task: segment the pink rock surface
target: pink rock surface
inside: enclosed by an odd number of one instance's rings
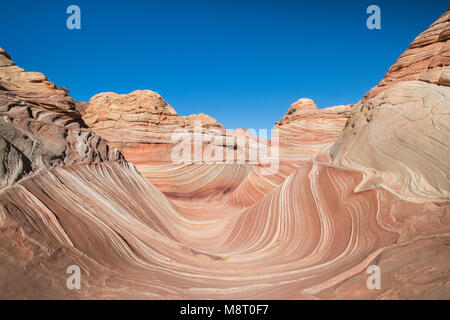
[[[122,156],[118,150],[109,147],[106,142],[88,128],[75,108],[75,101],[62,90],[57,90],[54,84],[48,81],[43,73],[33,72],[26,72],[11,61],[9,56],[4,50],[0,49],[0,182],[0,190],[44,168],[48,168],[58,165],[69,165],[77,163],[89,163],[113,160],[120,160]]]
[[[310,160],[321,150],[332,145],[339,136],[350,114],[351,106],[337,106],[321,109],[319,110],[312,99],[301,99],[291,105],[283,119],[276,124],[275,128],[279,130],[280,155],[281,159],[293,159]]]
[[[434,34],[447,34],[448,26],[441,18],[418,42],[414,57],[430,57],[441,64],[438,68],[424,68],[415,78],[395,81],[353,106],[339,106],[319,110],[311,99],[301,99],[291,106],[286,115],[275,127],[279,132],[279,165],[277,171],[268,175],[262,163],[173,163],[168,156],[173,149],[172,132],[184,128],[192,134],[197,118],[206,121],[205,131],[216,129],[214,135],[259,140],[246,130],[227,131],[213,119],[205,115],[181,116],[154,91],[136,91],[127,95],[105,93],[93,96],[81,120],[77,104],[63,90],[57,90],[40,73],[27,73],[13,64],[5,52],[0,50],[0,111],[2,115],[0,155],[2,160],[0,199],[0,282],[0,298],[155,299],[450,299],[450,210],[448,157],[450,92],[448,84],[448,62],[441,47],[432,52],[443,52],[442,57],[431,54],[427,44],[437,47]],[[66,268],[74,263],[82,269],[82,286],[80,290],[68,290]],[[381,272],[381,288],[373,291],[366,286],[369,265],[379,265]],[[414,64],[404,64],[404,74],[415,74],[419,68]],[[125,161],[112,145],[124,150]]]
[[[385,76],[380,83],[365,95],[364,99],[369,99],[374,97],[378,94],[397,82],[404,81],[419,80],[423,72],[432,70],[437,73],[440,73],[443,67],[450,65],[450,10],[445,13],[425,31],[418,36],[411,44],[407,50],[402,54],[391,68],[387,72]]]
[[[121,95],[109,92],[98,94],[91,98],[83,116],[84,120],[89,127],[104,138],[112,145],[118,146],[128,158],[138,160],[143,158],[143,153],[148,153],[148,158],[160,161],[170,161],[170,151],[176,143],[172,141],[172,135],[174,131],[184,129],[193,133],[196,120],[201,123],[204,130],[213,129],[219,132],[225,132],[224,128],[214,119],[204,114],[181,116],[157,93],[149,90],[139,90],[126,94]],[[134,156],[135,151],[138,157]]]

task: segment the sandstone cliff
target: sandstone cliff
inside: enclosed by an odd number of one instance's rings
[[[190,135],[195,129],[195,119],[203,119],[208,125],[201,130],[212,131],[217,137],[238,137],[254,141],[256,137],[244,130],[228,132],[207,115],[180,117],[172,107],[153,91],[139,91],[124,95],[105,93],[93,97],[89,104],[76,104],[63,90],[58,90],[39,73],[28,73],[13,64],[4,50],[0,55],[0,121],[2,185],[0,192],[0,285],[0,298],[47,298],[108,299],[123,298],[162,299],[450,299],[449,111],[450,88],[448,84],[448,12],[419,37],[388,73],[380,85],[354,106],[339,106],[318,110],[312,100],[301,99],[290,107],[285,117],[274,126],[280,131],[280,153],[278,170],[267,175],[265,163],[174,163],[166,158],[173,147],[171,136],[174,130],[185,129]],[[81,290],[67,290],[67,266],[76,264],[82,271]],[[381,288],[373,291],[367,287],[367,268],[371,265],[380,266]],[[124,151],[127,162],[113,146],[118,146]]]
[[[423,79],[427,78],[431,82],[435,83],[440,81],[448,84],[450,80],[448,71],[442,69],[450,64],[450,10],[444,14],[426,30],[422,33],[413,41],[409,47],[398,59],[393,66],[390,67],[385,76],[376,87],[371,90],[365,95],[364,99],[370,99],[397,82]]]
[[[56,165],[69,165],[79,163],[91,163],[112,160],[116,161],[121,159],[120,152],[108,146],[106,142],[88,128],[75,108],[75,101],[62,90],[58,90],[55,85],[46,79],[44,74],[36,72],[27,72],[14,64],[7,53],[0,48],[0,188],[6,187],[31,174],[44,168],[50,168]]]

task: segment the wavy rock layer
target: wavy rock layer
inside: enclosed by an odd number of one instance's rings
[[[334,163],[350,168],[360,170],[366,174],[363,189],[381,185],[395,193],[414,201],[450,201],[450,167],[448,162],[450,144],[450,87],[431,84],[418,81],[400,82],[373,98],[354,106],[351,117],[345,129],[331,151]]]
[[[364,99],[369,99],[374,97],[378,94],[397,82],[404,81],[419,80],[424,72],[428,71],[432,71],[433,77],[447,83],[447,86],[450,81],[450,75],[448,71],[443,72],[442,68],[446,66],[450,65],[450,10],[444,14],[425,31],[418,36],[411,44],[407,50],[400,56],[394,65],[390,68],[385,76],[376,87],[367,93]]]
[[[130,161],[163,161],[171,161],[171,151],[178,141],[173,138],[175,132],[183,130],[188,133],[193,133],[198,124],[199,132],[222,136],[225,134],[225,129],[214,119],[204,114],[185,116],[179,116],[173,108],[157,93],[149,90],[138,90],[127,94],[121,95],[109,92],[98,94],[91,98],[84,112],[83,118],[90,128],[107,140],[109,144],[119,148]]]
[[[0,281],[0,298],[45,298],[256,299],[400,299],[450,299],[450,212],[448,159],[450,88],[447,81],[448,63],[441,43],[447,43],[448,24],[444,15],[416,44],[413,59],[439,61],[439,68],[426,68],[414,79],[396,77],[407,81],[397,81],[352,107],[340,106],[319,110],[310,99],[302,99],[291,106],[286,115],[276,126],[279,131],[279,162],[276,171],[267,171],[266,163],[172,163],[169,156],[173,148],[173,130],[185,129],[190,134],[195,132],[195,117],[180,117],[156,92],[138,91],[125,96],[107,93],[94,96],[88,104],[77,104],[39,73],[27,73],[13,64],[5,52],[0,50],[0,107],[5,123],[0,127],[3,187],[0,191]],[[227,132],[213,119],[201,116],[208,125],[201,129],[217,137],[245,137],[249,143],[258,139],[245,130]],[[81,290],[69,290],[66,286],[68,265],[81,267]],[[377,264],[381,271],[381,289],[372,290],[367,287],[367,268]],[[235,154],[240,153],[239,146],[219,144],[216,140],[216,145]],[[404,64],[404,74],[415,74],[418,69],[415,63]],[[86,127],[77,110],[84,111],[85,120],[108,144]],[[119,152],[110,146],[121,147],[128,162],[122,159]]]
[[[75,109],[75,102],[62,90],[57,90],[54,84],[48,81],[43,74],[35,72],[26,72],[11,61],[9,56],[4,50],[0,49],[0,175],[0,189],[10,185],[28,175],[43,168],[49,168],[56,165],[66,165],[78,163],[90,163],[109,160],[118,160],[122,158],[119,152],[109,147],[104,140],[90,130],[84,123],[80,115]]]
[[[229,207],[245,207],[253,204],[284,181],[289,174],[293,173],[299,164],[311,159],[322,149],[330,146],[338,137],[350,113],[350,106],[340,106],[319,110],[311,99],[301,99],[291,106],[283,119],[274,126],[276,138],[269,142],[255,136],[247,130],[239,129],[234,131],[224,130],[214,121],[202,122],[202,133],[208,135],[212,142],[208,146],[203,142],[198,142],[203,148],[214,145],[222,155],[231,154],[231,159],[237,159],[237,154],[242,155],[242,161],[232,164],[223,163],[225,156],[218,161],[196,163],[192,162],[174,164],[171,158],[173,149],[177,142],[173,138],[175,130],[184,129],[192,136],[191,142],[195,140],[194,133],[195,127],[192,116],[186,117],[178,116],[173,108],[156,93],[149,91],[138,91],[125,95],[118,95],[110,93],[100,94],[93,97],[83,118],[91,127],[111,144],[119,147],[123,152],[127,160],[135,164],[141,173],[145,177],[167,196],[175,200],[184,200],[208,198]],[[273,173],[267,172],[271,165],[267,163],[250,163],[249,158],[250,148],[255,148],[251,142],[267,145],[269,149],[276,144],[279,155]],[[243,144],[238,143],[239,139],[243,139]]]
[[[339,106],[331,107],[319,110],[313,100],[304,98],[291,105],[283,119],[276,124],[275,129],[279,129],[280,158],[288,160],[310,160],[321,150],[332,145],[339,136],[346,122],[350,115],[351,106]]]
[[[397,263],[384,270],[386,279],[393,277],[405,266],[413,264],[410,268],[421,275],[415,264],[423,264],[426,271],[435,262],[439,267],[427,279],[439,279],[441,286],[432,296],[441,298],[446,297],[445,284],[449,275],[441,272],[448,266],[446,238],[435,238],[436,217],[448,215],[442,207],[430,204],[426,213],[422,206],[411,206],[383,189],[353,193],[361,178],[359,174],[333,167],[307,163],[255,205],[247,209],[225,212],[191,203],[190,210],[179,209],[135,171],[133,166],[110,163],[56,167],[17,184],[0,195],[2,205],[1,236],[8,246],[2,245],[3,271],[18,275],[22,272],[37,280],[16,287],[6,279],[7,286],[15,289],[6,297],[73,297],[75,293],[65,288],[65,268],[72,263],[83,268],[83,288],[75,294],[85,298],[309,298],[330,295],[329,289],[339,284],[345,288],[348,280],[370,297],[382,296],[390,290],[389,286],[376,294],[365,288],[365,277],[356,285],[353,276],[362,272],[381,257],[392,260],[397,247],[441,246],[441,250],[432,254],[433,260],[426,263],[421,259]],[[402,245],[397,241],[411,224],[401,208],[406,205],[412,217],[423,216],[415,221],[415,232],[408,232]],[[338,293],[343,297],[357,297],[359,292],[345,291]],[[429,291],[429,286],[409,295],[416,298]],[[31,290],[36,282],[41,287],[48,283],[43,293]],[[448,222],[441,221],[441,232],[449,232]]]
[[[363,172],[365,181],[359,186],[358,190],[380,186],[388,189],[403,198],[418,202],[432,201],[445,202],[450,200],[450,169],[447,159],[449,158],[450,124],[450,11],[447,11],[429,28],[417,37],[410,46],[390,69],[378,86],[368,93],[364,99],[353,107],[351,115],[340,137],[329,152],[335,164]]]

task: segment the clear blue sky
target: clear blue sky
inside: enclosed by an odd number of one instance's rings
[[[355,103],[382,78],[389,67],[407,47],[414,38],[449,8],[448,0],[416,1],[412,0],[306,1],[231,0],[225,1],[173,1],[169,0],[155,1],[37,0],[27,1],[2,1],[0,15],[0,46],[9,52],[16,63],[28,71],[40,71],[58,85],[69,87],[73,98],[84,102],[97,93],[107,91],[127,93],[137,89],[150,89],[158,92],[182,115],[204,112],[214,117],[228,128],[269,128],[284,115],[291,103],[302,97],[313,98],[319,107]],[[67,30],[66,25],[66,7],[75,3],[81,7],[81,30]],[[375,3],[381,7],[381,30],[367,30],[366,25],[366,7]]]

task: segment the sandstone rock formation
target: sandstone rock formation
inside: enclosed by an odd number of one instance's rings
[[[56,165],[67,165],[79,163],[90,163],[111,160],[118,160],[122,157],[118,151],[110,147],[97,135],[92,132],[84,123],[80,115],[75,109],[75,102],[62,90],[57,90],[54,84],[47,80],[43,73],[33,72],[26,72],[12,62],[9,56],[4,50],[0,49],[0,160],[0,189],[8,186],[32,173],[44,168],[50,168]]]
[[[365,98],[353,107],[351,116],[338,140],[331,150],[333,163],[365,173],[364,180],[359,189],[381,186],[408,200],[421,202],[428,201],[448,202],[450,198],[450,168],[448,163],[450,134],[449,129],[450,87],[450,11],[447,12],[415,39],[408,49],[389,70],[385,77],[378,86],[370,91]]]
[[[100,134],[112,144],[135,143],[157,144],[160,143],[172,143],[171,136],[172,132],[181,128],[185,128],[191,132],[194,130],[194,121],[202,121],[203,126],[208,129],[212,128],[223,131],[225,129],[216,120],[204,114],[185,116],[179,116],[175,110],[157,93],[149,90],[139,90],[126,94],[121,95],[114,93],[100,93],[91,98],[87,107],[83,118],[88,126]]]
[[[225,191],[230,193],[245,177],[252,166],[248,165],[250,149],[262,139],[243,129],[227,130],[214,119],[204,114],[181,116],[158,94],[149,90],[142,90],[123,95],[112,93],[102,93],[92,97],[86,110],[83,118],[90,128],[107,140],[110,145],[119,148],[124,154],[126,159],[136,165],[140,172],[166,194],[183,198],[197,198],[207,196],[218,196]],[[188,161],[174,164],[173,153],[175,147],[185,140],[190,143]],[[201,148],[200,153],[196,154],[196,143]],[[228,165],[227,163],[236,163],[241,158],[240,165]],[[212,154],[210,162],[204,155]],[[219,158],[214,157],[220,154]]]
[[[0,207],[0,287],[0,298],[151,299],[429,299],[450,299],[450,265],[449,126],[450,94],[447,53],[442,44],[448,33],[448,12],[420,36],[400,60],[401,68],[392,68],[380,85],[354,106],[338,106],[319,110],[311,99],[300,99],[274,127],[278,130],[279,152],[277,170],[267,172],[268,163],[238,162],[173,162],[169,156],[174,148],[173,132],[184,129],[193,140],[197,139],[195,120],[200,119],[206,123],[201,132],[219,138],[213,144],[236,155],[241,151],[238,145],[220,145],[220,138],[232,137],[246,140],[245,146],[264,140],[245,130],[228,131],[208,116],[181,116],[157,94],[151,91],[136,91],[126,95],[105,93],[94,96],[88,104],[77,104],[62,90],[57,90],[42,74],[26,72],[14,65],[5,51],[0,51],[1,172]],[[78,290],[68,290],[66,268],[75,264],[82,269],[82,287]],[[372,265],[380,266],[381,289],[368,289],[366,269]],[[115,146],[121,148],[126,156],[123,160]],[[269,145],[276,143],[273,135]]]
[[[419,80],[423,73],[432,70],[435,77],[439,78],[443,68],[450,64],[450,11],[447,11],[425,31],[418,36],[411,44],[407,50],[402,54],[380,82],[379,84],[365,95],[364,99],[369,99],[374,97],[379,93],[396,83],[402,81]],[[448,70],[443,76],[443,81],[448,81]]]
[[[449,201],[450,187],[449,177],[450,173],[449,154],[450,130],[449,114],[450,106],[450,87],[416,81],[408,81],[396,84],[372,98],[355,105],[352,111],[352,115],[339,139],[333,147],[331,153],[334,163],[364,172],[365,176],[363,188],[382,186],[401,196],[405,197],[413,201]]]
[[[303,98],[290,106],[286,114],[281,121],[277,122],[275,128],[279,130],[280,155],[281,159],[297,159],[310,160],[321,150],[331,145],[337,138],[340,134],[350,114],[351,107],[342,105],[322,109],[318,109],[313,100]]]

